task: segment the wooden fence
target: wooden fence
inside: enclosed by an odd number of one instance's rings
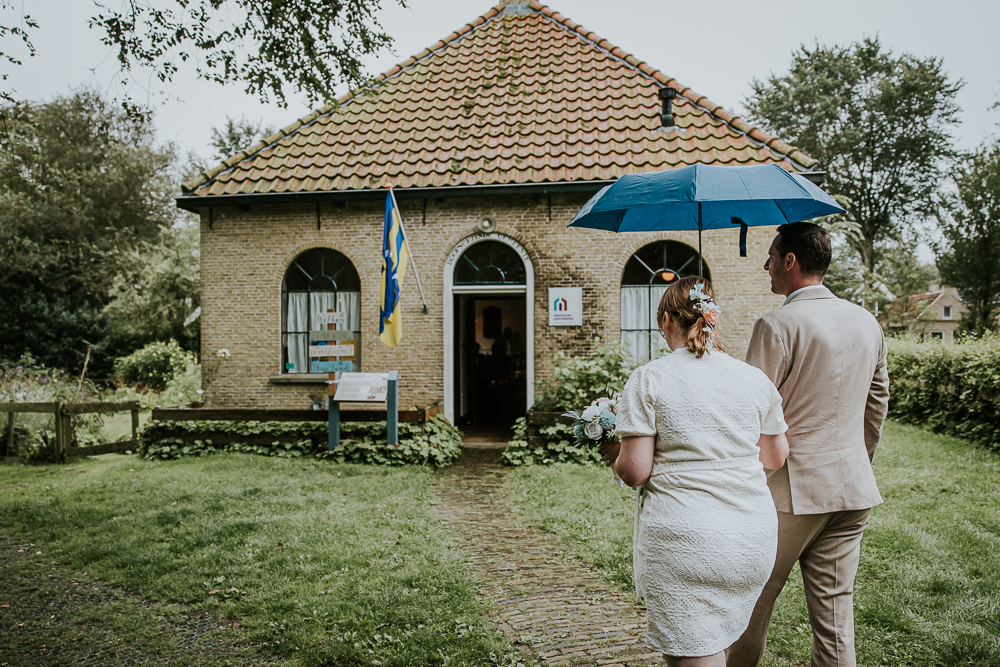
[[[562,412],[542,412],[529,409],[526,414],[527,436],[527,441],[530,448],[545,447],[546,443],[545,438],[537,434],[537,426],[551,426],[559,424],[572,425],[575,419],[568,417],[564,417]]]
[[[135,402],[77,403],[59,402],[37,403],[0,403],[0,412],[8,414],[2,446],[2,454],[5,460],[24,460],[14,454],[15,424],[17,414],[31,413],[52,414],[54,422],[54,461],[62,463],[71,458],[131,450],[136,450],[138,445],[139,403]],[[74,420],[84,415],[93,414],[110,414],[131,412],[131,422],[125,438],[109,439],[94,445],[80,446],[77,436],[77,426]]]

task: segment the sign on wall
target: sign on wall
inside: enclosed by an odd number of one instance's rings
[[[549,326],[582,326],[582,288],[575,287],[567,288],[548,288],[548,314]]]

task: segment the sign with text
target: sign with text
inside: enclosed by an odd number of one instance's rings
[[[388,373],[360,373],[346,372],[341,374],[333,400],[340,402],[365,402],[369,401],[382,402],[387,401],[388,391]]]
[[[347,327],[347,321],[346,312],[335,312],[333,313],[319,313],[314,316],[315,326],[314,328],[319,329],[327,325],[332,324],[341,327]]]
[[[314,359],[311,362],[310,373],[324,373],[349,372],[353,370],[353,361],[322,361]]]
[[[354,357],[355,353],[355,347],[353,343],[349,343],[330,345],[310,345],[309,350],[309,356],[313,358],[322,357]]]
[[[582,288],[576,287],[567,288],[548,288],[548,319],[549,326],[581,326],[583,321],[582,312]]]
[[[342,330],[314,330],[309,332],[310,341],[330,341],[353,340],[355,336],[354,331]]]

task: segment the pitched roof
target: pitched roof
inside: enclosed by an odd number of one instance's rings
[[[353,93],[302,119],[184,184],[184,190],[193,195],[232,195],[363,190],[393,185],[403,188],[581,182],[614,179],[625,173],[658,170],[695,163],[735,165],[779,163],[789,170],[806,171],[817,164],[813,158],[752,126],[695,92],[537,1],[513,6],[509,0],[380,76],[375,94]],[[677,129],[661,130],[658,90],[666,85],[679,93],[673,105]]]
[[[944,290],[938,290],[925,293],[912,295],[908,297],[910,306],[914,306],[922,301],[931,300],[931,305],[940,297],[944,294]]]

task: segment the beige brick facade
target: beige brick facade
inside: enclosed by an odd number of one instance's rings
[[[405,199],[399,203],[413,256],[417,264],[430,312],[424,315],[411,269],[403,286],[404,340],[392,351],[378,340],[379,292],[384,201],[350,201],[343,203],[267,205],[203,209],[201,226],[202,290],[202,364],[207,404],[214,407],[305,408],[313,397],[323,397],[326,388],[314,379],[311,384],[275,382],[281,372],[281,289],[283,274],[294,257],[312,247],[331,247],[351,259],[362,282],[362,371],[400,371],[400,407],[420,406],[453,398],[444,396],[445,345],[444,300],[444,262],[456,244],[475,233],[475,222],[486,213],[499,223],[496,232],[510,238],[525,249],[534,268],[534,362],[536,379],[545,379],[551,370],[551,355],[558,350],[576,353],[587,350],[595,336],[616,340],[620,335],[619,291],[622,269],[633,252],[653,240],[672,239],[697,247],[697,232],[621,234],[565,227],[589,196],[581,194]],[[766,273],[761,269],[774,228],[749,228],[747,258],[738,257],[738,230],[705,232],[703,239],[705,260],[711,271],[723,315],[719,332],[735,357],[743,357],[754,319],[781,304],[782,298],[771,294]],[[548,327],[547,287],[578,286],[583,288],[584,324],[578,327]],[[227,361],[215,356],[220,347],[233,354]]]

